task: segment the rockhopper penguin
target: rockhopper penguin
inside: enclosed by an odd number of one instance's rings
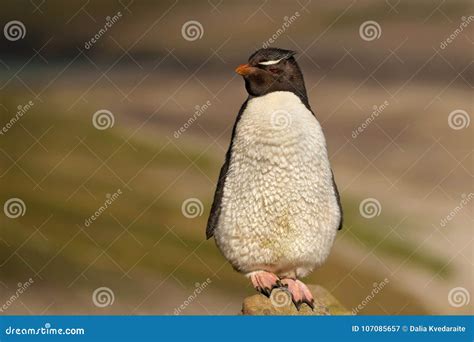
[[[274,48],[259,49],[249,57],[248,64],[240,65],[235,71],[245,79],[245,86],[249,95],[238,113],[224,164],[221,170],[206,230],[207,239],[214,236],[219,249],[236,270],[247,275],[256,289],[269,297],[273,288],[284,287],[289,291],[297,308],[304,302],[313,308],[314,299],[307,286],[299,280],[325,261],[333,244],[336,233],[342,226],[342,211],[338,192],[329,162],[325,138],[320,125],[310,108],[302,74],[295,60],[293,51]]]

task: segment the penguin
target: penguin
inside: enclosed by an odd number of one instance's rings
[[[325,138],[321,127],[310,106],[302,73],[295,59],[295,51],[276,48],[264,48],[258,50],[249,57],[248,63],[238,66],[235,71],[243,77],[248,96],[237,115],[224,163],[221,169],[206,229],[206,239],[214,237],[217,247],[235,270],[246,275],[257,291],[269,297],[274,288],[286,288],[298,311],[304,302],[314,310],[314,298],[310,290],[301,280],[324,262],[328,256],[337,232],[343,225],[343,216],[340,198],[329,161]]]

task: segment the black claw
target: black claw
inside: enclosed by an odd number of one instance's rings
[[[311,309],[313,312],[314,310],[314,300],[310,300],[312,301],[305,299],[302,301],[307,304]]]
[[[279,281],[281,280],[277,280],[276,283],[271,286],[271,288],[267,287],[256,287],[256,290],[260,293],[268,297],[270,297],[273,290],[274,289],[283,287],[283,284]]]
[[[268,297],[270,297],[271,293],[274,290],[272,289],[277,289],[283,287],[280,285],[282,285],[280,281],[281,280],[277,280],[275,284],[274,283],[270,289],[268,289]]]
[[[264,295],[268,297],[270,297],[271,291],[272,290],[267,287],[259,287],[258,286],[257,291]]]
[[[301,301],[293,301],[297,310],[300,311],[301,306],[303,302]]]

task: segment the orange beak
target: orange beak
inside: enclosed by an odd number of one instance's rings
[[[251,73],[253,68],[248,64],[241,64],[243,65],[239,65],[235,70],[235,72],[243,76],[247,75]]]

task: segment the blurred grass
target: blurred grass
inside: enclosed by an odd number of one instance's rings
[[[125,145],[124,140],[129,133],[116,128],[100,131],[93,127],[89,115],[71,118],[62,113],[61,108],[37,108],[26,114],[8,133],[1,137],[3,148],[15,161],[35,140],[24,140],[25,129],[38,137],[52,125],[54,126],[40,142],[48,148],[47,153],[37,144],[4,177],[2,183],[2,200],[18,196],[27,204],[27,215],[18,220],[3,218],[1,236],[10,245],[0,249],[0,263],[7,259],[17,246],[22,246],[18,253],[31,265],[32,269],[71,281],[99,255],[105,251],[125,271],[139,261],[139,268],[166,274],[173,272],[187,254],[199,246],[199,256],[207,265],[200,262],[189,264],[185,262],[178,270],[181,279],[199,279],[213,267],[222,267],[222,259],[212,241],[203,243],[206,214],[192,221],[181,215],[181,203],[192,193],[203,200],[205,208],[210,208],[212,190],[196,173],[203,172],[216,180],[219,162],[210,153],[202,155],[198,147],[181,138],[179,151],[163,137],[158,135],[148,144],[141,140],[132,139]],[[397,222],[398,216],[385,214],[383,219],[364,220],[358,213],[358,199],[344,196],[345,221],[350,230],[348,237],[355,239],[378,254],[409,261],[432,272],[447,276],[450,270],[445,261],[423,249],[418,250],[415,244],[392,233],[387,236],[390,221]],[[90,227],[83,227],[84,221],[102,205],[106,194],[115,192],[120,188],[123,193]],[[3,278],[17,279],[25,270],[21,262],[10,263],[1,268]],[[184,182],[172,185],[176,176],[191,164],[182,151],[195,163],[184,175]],[[25,183],[25,172],[37,181],[44,179],[39,185],[46,191],[32,190],[33,183]],[[23,100],[15,97],[5,97],[4,102],[9,109]],[[52,214],[51,219],[41,229],[47,240],[34,230]],[[100,164],[122,144],[124,145],[107,163],[110,169]],[[237,288],[244,283],[224,278],[230,288]],[[51,258],[53,252],[66,245],[56,260]],[[130,185],[133,190],[128,190],[118,177],[125,181],[133,179]],[[67,243],[80,229],[84,229],[72,243]],[[160,195],[169,185],[177,191],[167,191],[165,196]],[[83,113],[94,113],[92,108],[84,108]],[[108,249],[109,244],[121,234],[120,238]],[[126,227],[132,223],[127,233],[120,225]],[[81,144],[80,138],[93,152]],[[83,187],[76,191],[87,178]],[[59,260],[60,266],[54,265]]]
[[[343,205],[345,212],[346,221],[350,228],[352,233],[347,236],[364,244],[368,250],[372,250],[378,254],[398,259],[402,262],[420,267],[434,274],[438,274],[442,277],[448,277],[452,274],[452,270],[447,261],[432,252],[422,248],[406,234],[408,230],[415,230],[420,228],[413,222],[403,222],[400,228],[396,227],[401,218],[394,213],[386,213],[387,209],[383,208],[384,212],[383,219],[377,217],[370,219],[366,219],[361,216],[358,211],[359,205],[361,198],[357,201],[353,198],[347,198],[343,199]]]
[[[91,118],[96,109],[82,108],[80,113],[91,113],[80,117],[68,117],[63,108],[38,104],[27,113],[2,137],[2,165],[12,165],[5,152],[15,161],[34,143],[34,139],[25,138],[26,130],[37,137],[52,127],[40,142],[47,150],[35,144],[2,179],[2,200],[19,196],[27,205],[26,215],[16,220],[2,216],[0,236],[0,277],[3,282],[15,283],[29,274],[38,273],[52,287],[63,282],[67,286],[83,278],[76,279],[84,270],[88,279],[118,282],[125,272],[149,272],[163,277],[173,272],[182,282],[192,284],[209,272],[209,265],[219,268],[222,264],[217,250],[210,241],[199,247],[199,254],[208,264],[186,262],[185,257],[202,243],[204,236],[204,216],[191,221],[181,214],[181,204],[194,190],[207,189],[195,174],[197,169],[210,174],[215,169],[215,160],[202,152],[197,145],[181,146],[177,149],[158,133],[148,145],[141,139],[133,139],[125,144],[125,137],[131,133],[113,129],[99,131],[92,126]],[[105,194],[115,192],[120,188],[123,193],[90,227],[84,227],[84,220],[94,213],[106,199]],[[13,96],[2,96],[1,101],[7,108],[16,108],[24,99]],[[184,169],[190,169],[184,174],[185,184],[177,183],[164,196],[160,195]],[[25,174],[37,181],[44,190],[33,190],[34,183],[26,181]],[[100,164],[122,145],[121,149],[107,161],[108,168]],[[242,283],[229,282],[230,288],[244,287]],[[7,122],[10,115],[2,113],[2,122]],[[118,179],[130,182],[131,191]],[[202,199],[206,198],[205,206],[209,207],[210,198],[195,195]],[[35,230],[52,215],[39,232]],[[128,233],[122,228],[131,225]],[[85,180],[84,187],[75,192]],[[92,268],[88,266],[98,257]],[[195,162],[191,168],[189,158]]]

